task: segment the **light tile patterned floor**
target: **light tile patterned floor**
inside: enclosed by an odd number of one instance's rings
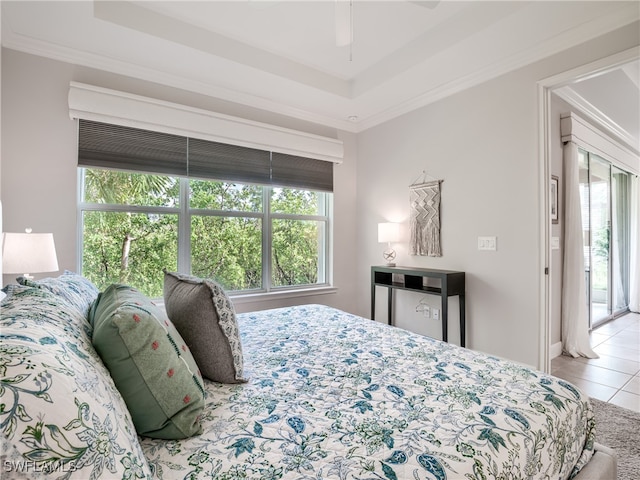
[[[567,356],[555,357],[551,362],[551,373],[574,384],[589,396],[636,411],[640,413],[640,314],[630,313],[605,324],[592,331],[590,336],[593,349],[601,357],[597,359],[575,358]]]

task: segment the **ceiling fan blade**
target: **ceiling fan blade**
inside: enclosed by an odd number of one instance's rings
[[[430,9],[434,9],[440,2],[440,0],[409,0],[411,4],[412,3],[419,6]]]
[[[335,0],[335,24],[336,46],[346,46],[351,44],[353,40],[352,19],[352,5],[351,0]]]

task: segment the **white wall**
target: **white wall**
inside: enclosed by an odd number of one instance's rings
[[[54,232],[60,269],[76,270],[77,232],[76,208],[77,198],[77,123],[69,118],[67,98],[70,81],[77,81],[183,104],[335,138],[339,136],[345,143],[344,163],[334,168],[334,243],[340,246],[335,252],[334,284],[338,287],[338,293],[289,300],[285,303],[324,303],[347,310],[354,310],[355,289],[351,280],[355,267],[355,225],[353,221],[355,206],[355,136],[331,129],[167,87],[25,54],[3,48],[2,57],[2,199],[5,231],[22,231],[28,226],[37,232]],[[236,310],[243,311],[282,306],[285,300],[256,303],[239,303]],[[15,281],[12,277],[4,275],[3,284]]]
[[[358,138],[358,228],[360,249],[358,259],[359,313],[369,315],[369,267],[382,262],[381,253],[385,246],[376,243],[376,224],[382,221],[403,221],[406,230],[409,213],[408,185],[425,170],[429,175],[443,180],[441,217],[443,257],[412,257],[407,254],[408,239],[398,245],[397,265],[440,268],[466,271],[467,285],[467,347],[541,367],[539,352],[543,322],[540,260],[544,248],[540,241],[542,220],[540,193],[541,172],[538,148],[537,82],[544,79],[638,44],[638,23],[450,97],[360,134]],[[396,325],[440,338],[440,322],[423,318],[414,309],[422,297],[418,293],[398,292],[396,299]],[[458,342],[457,317],[457,298],[449,299],[451,311],[449,321],[450,341]],[[497,235],[497,252],[477,251],[477,236]],[[378,319],[385,321],[384,295],[378,295]],[[438,297],[427,297],[429,304],[439,306]]]
[[[375,242],[376,224],[382,220],[403,221],[406,229],[409,212],[408,187],[422,172],[442,180],[441,233],[443,257],[412,257],[407,254],[407,243],[398,246],[397,264],[466,271],[467,296],[467,346],[533,364],[537,362],[538,308],[538,280],[535,274],[538,260],[537,225],[537,174],[535,140],[535,85],[526,86],[517,75],[510,75],[454,96],[365,132],[359,137],[358,174],[358,194],[359,230],[365,237],[373,240],[361,256],[363,263],[380,264],[382,247]],[[440,325],[438,321],[424,319],[414,310],[422,295],[401,291],[397,296],[396,325],[440,338]],[[450,302],[450,341],[458,343],[458,301],[453,297]],[[497,236],[497,252],[480,252],[477,248],[477,236]],[[438,297],[426,297],[432,305],[438,306]],[[508,338],[512,341],[495,341]]]

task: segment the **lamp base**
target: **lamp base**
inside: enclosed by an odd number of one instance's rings
[[[393,267],[397,266],[396,265],[394,261],[396,257],[396,251],[391,248],[387,248],[383,253],[383,257],[386,262],[386,266]]]

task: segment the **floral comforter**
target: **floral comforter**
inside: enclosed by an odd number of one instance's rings
[[[593,412],[587,398],[569,384],[557,378],[511,363],[316,304],[238,315],[248,383],[233,386],[208,382],[203,435],[179,441],[144,439],[140,443],[156,478],[275,479],[424,479],[569,478],[591,459],[595,434]]]

